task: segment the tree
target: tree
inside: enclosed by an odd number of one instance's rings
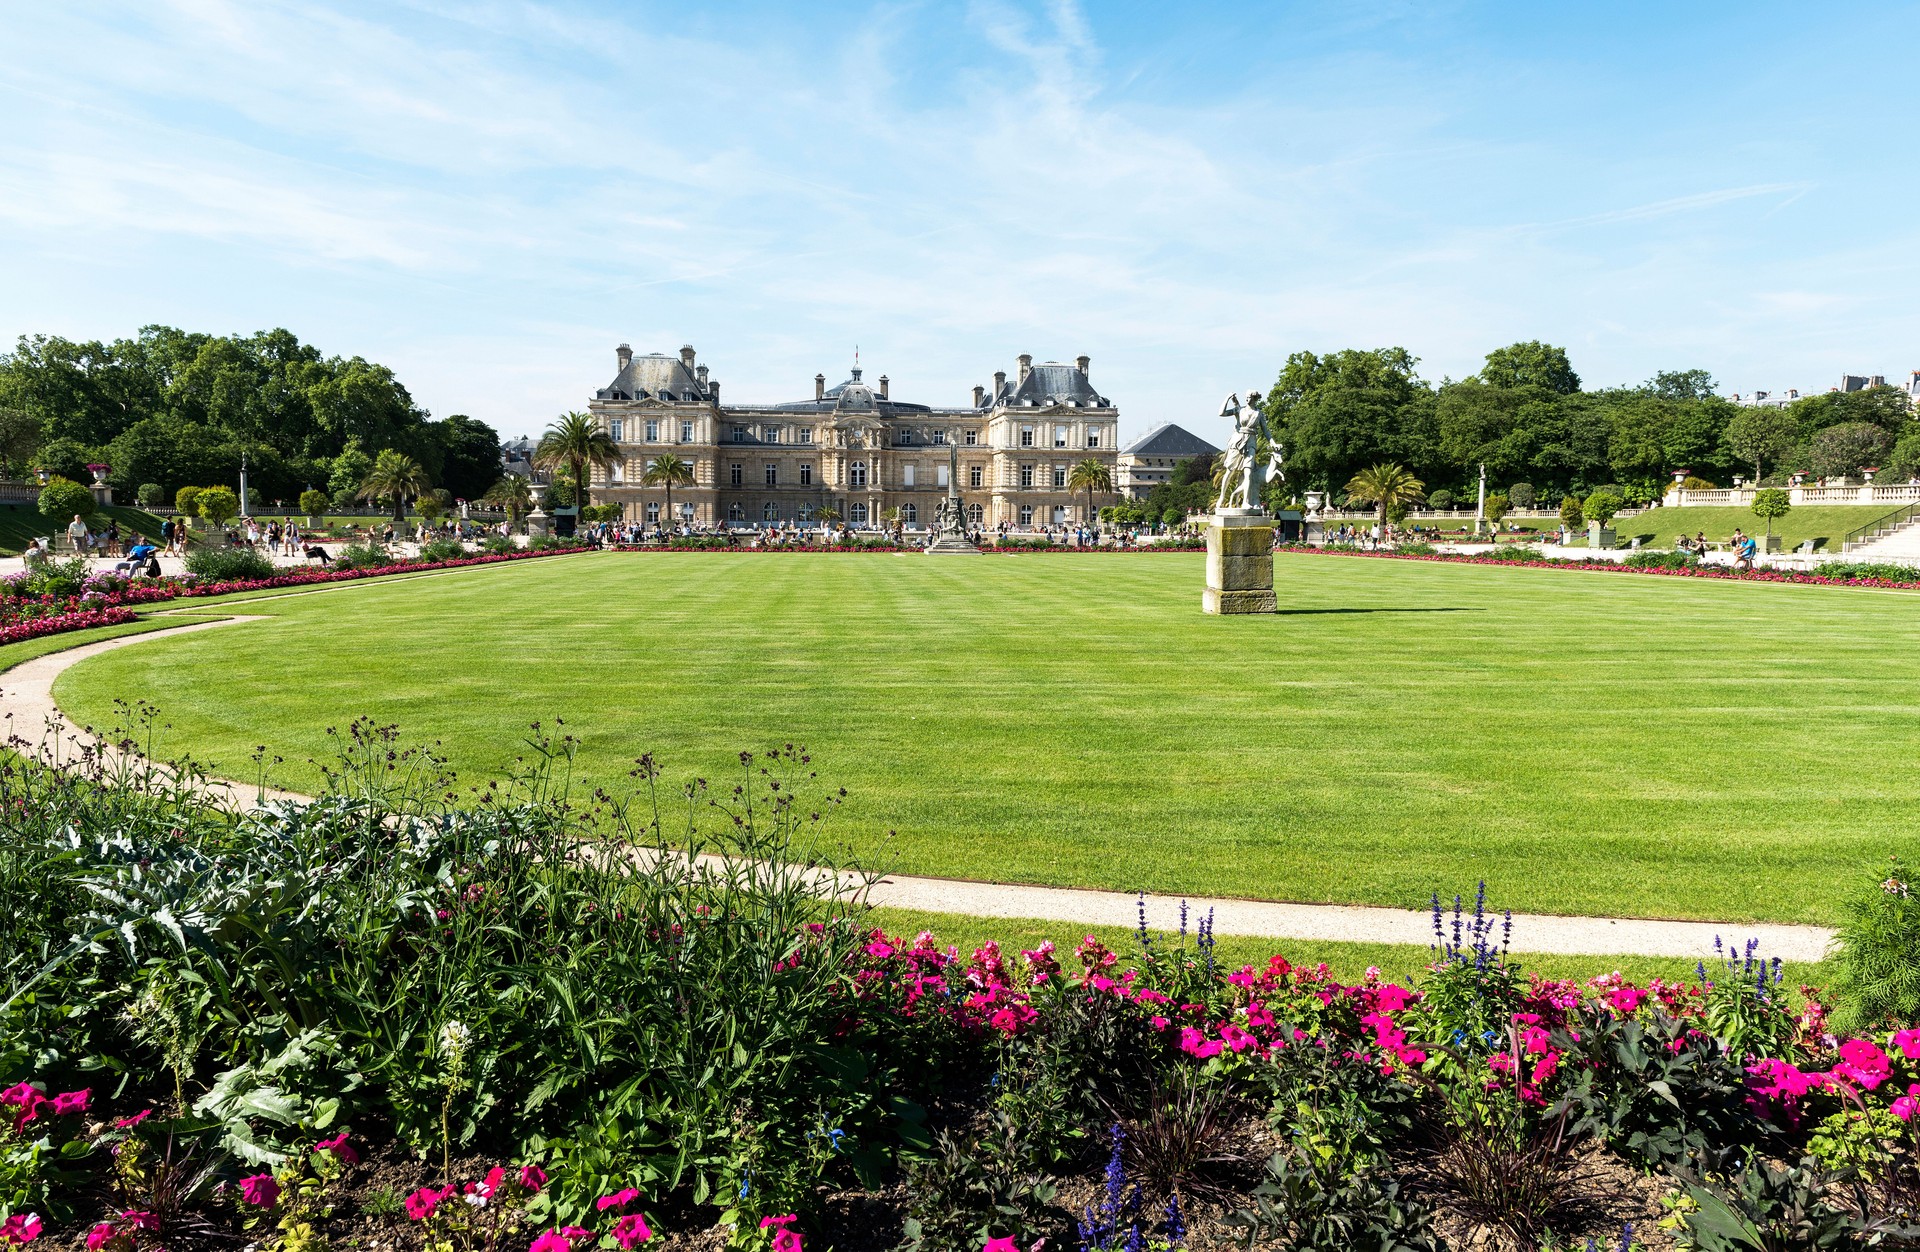
[[[696,481],[692,465],[676,454],[662,453],[648,462],[643,472],[641,480],[644,485],[664,487],[666,495],[666,506],[664,517],[667,525],[674,525],[675,519],[672,510],[672,491],[675,485],[690,486]],[[831,508],[823,508],[820,512],[821,519],[826,521]]]
[[[337,507],[347,508],[356,499],[361,485],[373,470],[374,462],[361,447],[357,440],[349,440],[341,452],[330,463],[328,489]]]
[[[317,489],[307,489],[300,494],[298,502],[300,510],[306,517],[317,518],[324,514],[330,502],[328,494]]]
[[[588,490],[589,466],[608,467],[622,461],[622,455],[618,447],[589,413],[569,412],[561,416],[542,437],[534,452],[533,463],[537,468],[552,470],[567,469],[574,485],[577,504],[584,507],[591,503]]]
[[[160,484],[150,482],[141,484],[136,493],[136,502],[142,509],[151,509],[159,506],[164,502],[166,493]]]
[[[1755,483],[1764,480],[1764,463],[1776,460],[1792,449],[1799,441],[1800,427],[1798,419],[1786,409],[1743,405],[1729,420],[1722,437],[1726,454],[1744,463],[1752,463]]]
[[[1442,488],[1432,492],[1428,498],[1429,506],[1438,511],[1446,511],[1452,509],[1455,504],[1455,494],[1449,489]]]
[[[177,490],[175,494],[174,505],[176,512],[184,518],[191,518],[198,515],[196,505],[198,494],[203,489],[192,486],[183,486]]]
[[[516,474],[504,474],[497,479],[481,498],[484,504],[507,511],[510,523],[517,525],[521,518],[531,509],[532,501],[531,485],[526,478]]]
[[[425,492],[430,487],[425,471],[414,458],[392,449],[383,449],[374,460],[373,467],[359,485],[356,496],[370,502],[388,499],[392,502],[394,522],[404,521],[406,501]]]
[[[96,509],[96,499],[88,487],[66,478],[57,476],[50,479],[39,494],[38,507],[42,516],[58,521],[65,521],[76,514],[84,518],[93,515]]]
[[[448,511],[448,506],[439,496],[437,492],[427,491],[420,495],[416,504],[417,511],[424,520],[430,523],[435,522]]]
[[[1488,353],[1479,376],[1482,381],[1492,386],[1507,388],[1536,387],[1560,396],[1580,391],[1582,381],[1573,370],[1565,349],[1535,340],[1513,344]]]
[[[1361,470],[1346,484],[1345,493],[1350,502],[1374,504],[1378,510],[1379,523],[1384,534],[1389,510],[1398,505],[1412,505],[1424,498],[1423,483],[1399,464],[1383,463]]]
[[[1559,516],[1562,523],[1570,529],[1578,529],[1584,526],[1585,520],[1583,503],[1578,496],[1570,494],[1564,496],[1559,507]]]
[[[1752,513],[1767,520],[1767,537],[1772,537],[1772,525],[1774,519],[1783,517],[1791,510],[1791,499],[1789,493],[1777,488],[1762,489],[1756,493],[1751,505]]]
[[[1813,472],[1823,477],[1853,475],[1868,464],[1876,464],[1892,446],[1893,439],[1883,427],[1865,422],[1849,422],[1823,429],[1813,436],[1810,449]]]
[[[835,507],[829,504],[820,507],[815,514],[816,519],[825,524],[830,524],[839,520],[841,515]]]
[[[223,485],[201,489],[195,499],[195,506],[199,515],[211,526],[217,529],[239,513],[239,499],[233,490]]]
[[[41,435],[40,423],[26,409],[0,406],[0,477],[21,477],[28,468],[39,446]]]
[[[1624,506],[1624,502],[1620,496],[1609,489],[1601,488],[1590,494],[1584,502],[1582,507],[1586,519],[1605,528],[1621,510]]]
[[[1485,502],[1484,509],[1486,520],[1497,529],[1498,524],[1507,514],[1511,508],[1511,502],[1508,496],[1500,493],[1495,493],[1488,496]]]
[[[1642,390],[1664,399],[1680,401],[1709,399],[1715,396],[1717,385],[1711,373],[1703,368],[1681,371],[1660,371],[1641,386]]]
[[[1511,486],[1506,494],[1514,507],[1520,509],[1530,509],[1535,505],[1537,498],[1534,486],[1527,482],[1516,482]]]
[[[429,427],[444,452],[438,480],[456,499],[477,500],[494,482],[501,472],[501,440],[493,428],[478,420],[464,415],[457,414]]]
[[[1068,489],[1073,491],[1086,490],[1088,502],[1087,518],[1092,519],[1094,515],[1093,497],[1095,492],[1108,493],[1113,491],[1113,480],[1110,468],[1098,460],[1087,458],[1071,467],[1067,480]]]

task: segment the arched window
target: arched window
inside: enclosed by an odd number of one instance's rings
[[[911,502],[901,506],[900,513],[901,521],[906,524],[917,524],[917,506]]]
[[[739,521],[744,520],[744,509],[738,502],[730,504],[728,511],[728,521]]]
[[[779,515],[778,505],[773,502],[765,502],[762,511],[763,520],[768,521],[773,521],[778,519]]]
[[[851,487],[863,487],[867,485],[867,467],[865,461],[855,461],[850,463],[848,470],[848,482]]]
[[[967,515],[968,523],[973,526],[980,526],[983,521],[983,508],[979,503],[967,505]]]
[[[868,505],[863,502],[856,502],[849,505],[849,523],[858,526],[865,526],[868,520]]]
[[[813,517],[813,507],[808,504],[803,504],[799,506],[797,515],[798,521],[804,524],[810,522]]]

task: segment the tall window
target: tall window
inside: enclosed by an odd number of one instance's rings
[[[867,467],[864,461],[855,461],[849,464],[848,473],[848,482],[850,486],[863,487],[867,485]]]
[[[854,502],[849,505],[849,515],[848,519],[851,524],[858,526],[866,525],[868,518],[868,505],[864,502]]]
[[[1020,433],[1019,446],[1024,447],[1030,447],[1034,446],[1034,428],[1031,426],[1022,426]]]
[[[645,441],[650,442],[657,442],[659,438],[659,424],[658,419],[646,421],[644,427]]]
[[[1055,465],[1052,471],[1053,486],[1057,489],[1066,487],[1067,470],[1065,466]]]
[[[780,427],[770,425],[765,427],[762,433],[762,437],[765,442],[776,444],[780,442]]]
[[[936,476],[937,486],[943,488],[948,487],[950,483],[949,474],[949,466],[944,464],[940,464],[936,466]]]
[[[1087,433],[1087,447],[1090,449],[1096,449],[1100,447],[1100,434],[1099,429],[1090,427]]]
[[[744,509],[739,503],[735,502],[729,506],[728,513],[728,521],[744,521]]]
[[[732,427],[732,440],[736,443],[743,443],[747,441],[747,427],[742,424],[737,424]]]
[[[905,503],[900,508],[900,519],[905,524],[917,524],[917,506],[912,503]]]
[[[763,504],[762,515],[764,521],[773,521],[778,520],[779,512],[777,504],[770,501]]]
[[[902,467],[902,483],[904,487],[911,488],[915,486],[916,470],[916,464],[908,463]]]
[[[661,505],[656,502],[650,502],[645,505],[645,521],[649,524],[657,524],[660,519]]]
[[[1034,486],[1034,467],[1030,464],[1022,464],[1020,468],[1020,486],[1024,488],[1030,488]]]
[[[983,479],[983,468],[976,464],[968,466],[968,485],[972,488],[981,488]]]
[[[936,429],[932,432],[932,443],[935,445],[945,445],[947,442],[947,433],[944,428]]]
[[[733,487],[742,485],[743,479],[743,466],[737,463],[730,465],[730,483]]]
[[[1030,505],[1022,505],[1019,510],[1019,524],[1023,526],[1029,526],[1033,523],[1034,507]]]
[[[609,422],[609,435],[612,441],[617,443],[625,440],[623,419],[613,417]]]
[[[1059,448],[1066,448],[1069,428],[1064,425],[1055,425],[1053,429],[1054,433],[1054,447]]]
[[[809,504],[803,504],[799,506],[797,513],[797,520],[803,524],[810,522],[813,517],[813,507]]]
[[[970,429],[965,432],[963,441],[965,446],[976,446],[978,442],[978,432]]]
[[[810,445],[812,442],[813,430],[809,427],[801,427],[798,432],[798,442],[803,445]]]
[[[983,520],[983,507],[978,503],[974,503],[967,506],[966,511],[969,524],[975,526],[981,525]]]
[[[813,466],[809,463],[802,463],[799,468],[799,478],[801,486],[809,486],[812,484],[813,472]]]
[[[689,420],[683,420],[680,424],[680,442],[685,443],[692,442],[694,437],[694,423]]]
[[[765,484],[771,486],[777,485],[777,464],[770,462],[764,464],[764,474]]]

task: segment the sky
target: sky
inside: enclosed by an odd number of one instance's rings
[[[1007,0],[942,3],[281,3],[0,1],[0,342],[31,333],[114,339],[153,322],[218,333],[285,327],[325,351],[388,363],[426,409],[479,416],[508,436],[536,432],[612,379],[616,344],[669,353],[692,343],[729,399],[762,403],[809,396],[815,372],[844,379],[855,355],[902,400],[954,405],[1025,351],[1044,361],[1090,355],[1093,382],[1121,408],[1123,437],[1171,420],[1219,441],[1221,397],[1267,386],[1292,351],[1405,345],[1430,379],[1471,375],[1494,346],[1536,338],[1566,346],[1588,387],[1635,383],[1662,369],[1707,368],[1726,391],[1827,389],[1845,372],[1905,376],[1920,365],[1916,164],[1901,147],[1916,117],[1914,77],[1903,61],[1920,6],[1782,3],[1257,3]]]

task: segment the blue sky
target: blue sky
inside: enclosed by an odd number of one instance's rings
[[[1086,353],[1130,434],[1169,419],[1214,435],[1220,395],[1267,384],[1291,350],[1405,344],[1432,378],[1471,374],[1488,348],[1531,337],[1565,344],[1589,386],[1637,381],[1660,369],[1706,367],[1729,389],[1828,387],[1845,371],[1898,375],[1920,366],[1912,75],[1904,59],[1920,17],[1914,5],[1281,3],[643,4],[420,3],[335,6],[206,0],[110,5],[65,0],[0,9],[0,332],[111,338],[153,321],[218,332],[285,326],[325,350],[388,362],[435,415],[466,411],[518,435],[583,402],[611,376],[616,342],[658,352],[694,343],[729,397],[761,402],[807,395],[816,371],[843,378],[854,351],[904,399],[952,404],[1024,350],[1046,360]]]

